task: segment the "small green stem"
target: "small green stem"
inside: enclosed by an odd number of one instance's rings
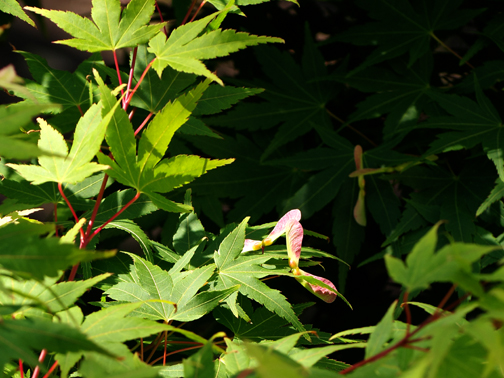
[[[435,40],[448,51],[458,58],[460,60],[464,59],[441,40],[432,32],[430,34],[433,39]],[[475,68],[470,62],[466,61],[465,64],[467,64],[470,68],[474,69]]]

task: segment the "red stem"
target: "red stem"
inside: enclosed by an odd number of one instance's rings
[[[58,365],[58,361],[56,361],[51,367],[48,371],[43,377],[44,378],[48,378],[52,372],[53,372]]]
[[[79,263],[77,263],[77,264],[73,266],[71,271],[67,280],[68,282],[73,281],[76,275],[79,265]]]
[[[47,350],[45,349],[43,349],[40,354],[39,357],[38,361],[41,363],[43,362],[47,354]],[[37,378],[40,370],[40,368],[38,364],[33,371],[32,378]]]
[[[137,129],[134,133],[135,137],[137,135],[148,122],[152,116],[153,114],[151,111],[149,114],[142,123]]]
[[[157,1],[155,2],[156,8],[157,9],[160,19],[161,23],[165,22],[164,21],[161,10],[160,9]],[[166,24],[163,28],[164,33],[167,37],[168,31],[167,33]]]
[[[143,338],[140,338],[140,358],[142,362],[144,358],[144,351]]]
[[[165,341],[164,345],[163,362],[163,366],[167,365],[166,364],[167,348],[167,334],[168,334],[166,330],[165,333]]]
[[[206,2],[206,0],[203,0],[193,16],[190,21],[191,22],[193,21],[199,12]]]
[[[158,361],[162,359],[164,359],[168,356],[178,353],[194,349],[197,349],[203,347],[204,344],[199,344],[201,345],[186,348],[175,351],[162,356],[151,362],[150,361],[150,365],[152,365],[156,363]]]
[[[24,374],[23,363],[22,359],[19,359],[19,364],[20,378],[24,378]]]
[[[134,75],[134,71],[136,60],[137,53],[138,47],[135,47],[133,51],[132,63],[131,64],[128,81],[126,92],[127,93],[126,97],[129,98],[129,92],[131,88],[132,82]],[[123,102],[123,109],[126,111],[126,109],[124,106],[125,105],[127,101],[125,99]],[[157,6],[157,1],[156,4]]]
[[[146,74],[154,62],[156,58],[154,58],[147,66],[145,69],[136,85],[128,97],[128,98],[124,107],[126,109],[128,107],[132,97],[136,91],[143,80]]]
[[[198,0],[193,0],[181,24],[182,25],[184,25],[189,17],[189,16],[197,1]]]
[[[456,284],[453,284],[449,291],[447,293],[439,304],[435,312],[436,313],[437,313],[444,307],[446,303],[454,292],[457,286]]]
[[[141,194],[141,192],[137,192],[133,199],[131,200],[122,208],[108,220],[93,232],[89,238],[85,241],[85,245],[87,245],[92,239],[95,236],[107,225],[123,212],[139,198]]]
[[[362,366],[380,359],[387,355],[394,350],[400,347],[405,347],[413,342],[421,340],[423,338],[417,339],[413,339],[411,338],[427,325],[431,323],[441,317],[441,314],[437,311],[442,308],[438,306],[438,309],[416,328],[413,332],[409,333],[407,332],[404,338],[394,345],[371,357],[367,359],[361,361],[339,372],[339,374],[343,375],[347,374],[356,369]],[[443,306],[452,294],[456,287],[456,285],[453,285],[440,303],[440,306]],[[455,305],[459,303],[460,299],[455,302]],[[453,307],[454,304],[447,307],[449,308]]]
[[[108,180],[108,176],[109,175],[105,174],[95,203],[91,217],[89,221],[84,240],[88,239],[92,229],[101,201],[103,197],[106,186]]]
[[[118,61],[116,53],[116,50],[112,50],[115,64],[116,70],[118,77],[119,86],[120,85],[122,85],[122,80],[119,68]],[[121,93],[123,100],[123,109],[126,102],[126,101],[123,95],[124,95],[124,91],[122,87],[121,89]]]
[[[67,205],[71,211],[73,215],[76,222],[80,221],[76,214],[75,211],[70,203],[67,198],[63,191],[61,183],[58,183],[58,188],[61,195],[65,201]],[[84,232],[81,227],[80,231],[81,239],[81,244],[84,239]]]
[[[133,108],[129,114],[128,117],[129,120],[131,121],[136,111],[136,108]]]
[[[77,107],[82,117],[84,114],[81,107],[80,108],[80,104],[77,104]]]

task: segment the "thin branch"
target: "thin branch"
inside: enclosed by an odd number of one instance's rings
[[[162,340],[162,336],[164,332],[162,332],[157,338],[155,341],[153,347],[152,345],[152,350],[148,357],[145,361],[147,363],[149,363],[150,360],[153,356],[155,352],[160,344]]]
[[[148,71],[156,59],[155,57],[147,66],[145,69],[136,85],[129,95],[125,105],[123,108],[126,109],[128,107],[132,97],[136,91],[143,80]]]
[[[157,0],[155,3],[157,11],[159,15],[161,23],[165,22],[164,21],[162,14],[162,13],[159,6]],[[165,26],[164,24],[163,31],[166,36],[168,36],[168,32],[166,28],[166,24]]]
[[[115,64],[116,70],[118,77],[118,81],[120,86],[122,86],[122,80],[118,63],[117,55],[116,54],[116,50],[112,50]],[[124,90],[125,89],[121,88],[121,93],[123,101],[123,109],[125,105],[126,104],[126,100],[124,97]]]
[[[167,348],[167,331],[163,332],[165,333],[164,348],[163,357],[163,366],[166,366]]]
[[[24,372],[23,363],[22,359],[19,359],[19,364],[20,378],[24,378]]]
[[[133,51],[132,63],[131,64],[128,80],[126,91],[126,96],[127,98],[123,100],[123,109],[126,110],[125,105],[127,101],[126,101],[129,96],[129,94],[131,87],[134,75],[134,70],[136,62],[136,59],[138,47],[135,47]],[[157,1],[156,4],[157,6]]]
[[[131,200],[122,208],[108,220],[93,232],[90,237],[86,242],[86,244],[90,242],[94,236],[95,236],[105,227],[123,212],[139,198],[141,194],[141,192],[137,192],[133,199]]]
[[[75,221],[78,223],[79,219],[76,214],[75,211],[64,193],[61,183],[58,183],[58,189],[61,195],[65,201],[67,205],[71,211],[73,216],[74,216]],[[84,239],[84,232],[81,227],[80,231],[81,239],[81,244]]]
[[[150,365],[153,365],[158,361],[167,357],[168,356],[182,352],[190,350],[197,349],[203,347],[204,344],[199,344],[201,345],[186,348],[182,349],[172,352],[168,353],[165,357],[164,355],[151,362],[150,361]]]
[[[181,24],[182,25],[184,25],[187,21],[187,20],[195,5],[197,1],[198,0],[192,0],[191,4]]]
[[[448,51],[458,58],[460,60],[464,59],[457,53],[453,50],[441,40],[432,32],[430,34],[433,39],[435,40]],[[470,68],[474,69],[475,68],[469,61],[465,61],[465,65],[466,63]]]
[[[206,3],[206,0],[203,0],[196,11],[192,17],[190,21],[191,23],[194,20],[201,9]]]
[[[103,197],[106,186],[108,180],[108,176],[109,175],[105,174],[104,178],[103,178],[99,193],[98,194],[92,213],[91,217],[88,223],[88,225],[85,236],[85,241],[89,238],[97,213]]]
[[[134,133],[135,136],[139,133],[148,122],[152,116],[153,114],[151,111]]]
[[[437,313],[441,310],[442,310],[446,303],[452,295],[454,292],[457,286],[457,284],[453,284],[452,286],[439,304],[435,312],[436,313]]]
[[[52,372],[53,372],[58,365],[58,361],[56,361],[51,367],[48,371],[43,377],[44,378],[48,378]]]
[[[410,333],[411,319],[411,314],[410,309],[408,303],[409,292],[407,291],[406,290],[403,296],[403,302],[401,306],[401,308],[404,304],[404,307],[406,315],[407,322],[406,335],[409,335]]]
[[[347,127],[359,135],[375,147],[379,146],[373,141],[364,134],[355,128],[351,125],[350,124],[346,124],[346,128]],[[327,113],[333,118],[335,119],[342,124],[345,124],[345,121],[334,114],[329,110],[326,108]]]

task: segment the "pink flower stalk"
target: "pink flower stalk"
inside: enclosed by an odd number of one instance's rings
[[[301,218],[301,213],[297,208],[288,212],[278,221],[276,225],[267,237],[261,241],[254,240],[250,239],[245,239],[245,243],[242,252],[257,251],[261,249],[264,251],[264,247],[272,245],[274,241],[286,232],[286,227],[290,221],[295,220],[299,222]]]
[[[354,208],[354,217],[357,223],[362,226],[366,226],[365,199],[365,180],[362,174],[358,176],[359,193],[357,202]],[[363,151],[361,145],[356,145],[354,151],[354,158],[356,166],[357,171],[361,171],[363,169],[362,165],[362,157]]]

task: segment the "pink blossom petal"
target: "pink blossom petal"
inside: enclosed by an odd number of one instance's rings
[[[323,300],[327,303],[332,303],[336,299],[337,295],[336,293],[320,286],[311,284],[304,280],[300,279],[298,280],[305,288],[316,296]],[[315,278],[319,280],[336,290],[337,290],[334,284],[329,280],[325,278],[317,276],[301,270],[299,270],[300,274],[306,276],[310,276]]]
[[[303,236],[303,228],[300,223],[296,220],[290,220],[285,227],[286,239],[287,250],[289,259],[289,263],[290,267],[294,269],[298,267],[299,258],[300,258]]]
[[[262,242],[260,241],[249,239],[245,239],[245,243],[242,252],[256,251],[261,249],[262,247]]]
[[[301,218],[301,212],[297,209],[293,209],[285,214],[277,223],[273,230],[272,230],[268,236],[263,242],[265,246],[269,246],[284,233],[287,225],[290,221],[294,220],[299,222]]]

